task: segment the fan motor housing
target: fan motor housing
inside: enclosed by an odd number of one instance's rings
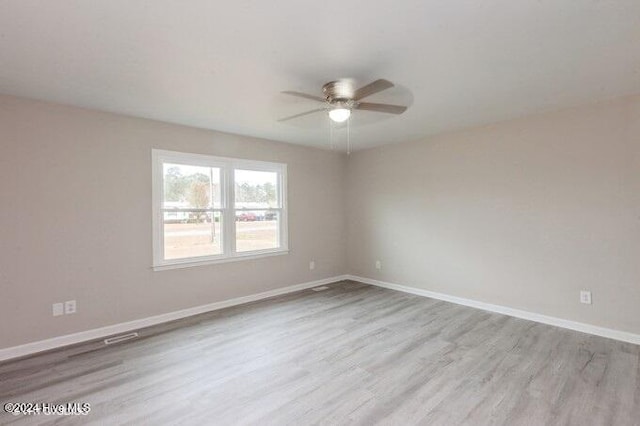
[[[353,99],[355,91],[351,82],[347,80],[337,80],[325,84],[322,89],[327,101],[332,104],[338,102],[350,101]]]

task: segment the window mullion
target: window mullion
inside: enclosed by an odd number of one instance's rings
[[[234,199],[234,175],[233,168],[229,166],[224,168],[224,214],[223,212],[224,219],[224,234],[223,238],[224,244],[224,254],[227,256],[231,256],[235,254],[235,222]]]

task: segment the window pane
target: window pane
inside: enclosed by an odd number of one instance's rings
[[[220,168],[215,168],[183,165],[179,164],[163,163],[164,183],[164,200],[163,208],[192,208],[196,209],[211,208],[221,208]]]
[[[221,230],[222,220],[220,212],[178,212],[164,211],[164,259],[178,259],[194,257],[217,255],[222,253],[221,234]]]
[[[280,216],[278,211],[253,210],[255,211],[236,211],[236,252],[242,252],[277,248],[280,246],[279,237]]]
[[[235,169],[235,208],[270,208],[279,207],[278,180],[278,172],[269,172]]]

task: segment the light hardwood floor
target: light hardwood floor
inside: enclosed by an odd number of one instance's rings
[[[85,417],[29,417],[0,414],[0,424],[27,424],[238,425],[377,424],[402,425],[640,425],[640,346],[628,344],[416,296],[352,282],[340,282],[323,292],[305,291],[211,313],[142,331],[139,340],[104,348],[98,343],[84,344],[0,365],[0,401],[4,402],[89,402],[92,411]]]

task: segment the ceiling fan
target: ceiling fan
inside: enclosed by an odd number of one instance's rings
[[[377,103],[361,102],[362,99],[395,86],[389,80],[379,79],[356,90],[351,81],[346,79],[329,82],[323,85],[322,90],[324,97],[293,91],[285,91],[281,93],[285,94],[300,97],[317,101],[326,104],[322,107],[287,117],[277,120],[280,122],[286,121],[311,114],[324,111],[328,112],[330,118],[335,122],[343,122],[349,119],[353,110],[363,110],[394,114],[401,114],[408,108],[405,106]]]

